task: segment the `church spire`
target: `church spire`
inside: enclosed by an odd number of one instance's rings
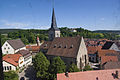
[[[49,32],[49,40],[51,41],[56,37],[60,37],[60,30],[57,26],[55,14],[54,9],[53,7],[52,17],[51,28],[50,27],[48,34]]]
[[[52,18],[51,28],[53,28],[55,30],[59,30],[57,27],[56,19],[54,9],[53,7]]]

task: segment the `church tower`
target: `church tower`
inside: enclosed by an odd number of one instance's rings
[[[55,14],[54,9],[53,7],[52,18],[51,29],[50,27],[48,34],[49,32],[49,40],[51,41],[56,37],[60,37],[60,31],[58,27],[57,26]]]

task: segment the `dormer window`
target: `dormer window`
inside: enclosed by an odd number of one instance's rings
[[[54,47],[55,48],[58,46],[55,44]]]
[[[67,46],[66,44],[64,48],[67,48]]]
[[[73,45],[71,45],[70,48],[73,48]]]
[[[62,48],[62,45],[59,45],[59,48]]]

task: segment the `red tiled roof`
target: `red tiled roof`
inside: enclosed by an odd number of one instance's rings
[[[99,50],[101,50],[101,46],[88,46],[87,49],[88,50],[88,54],[94,54]]]
[[[112,61],[108,62],[103,65],[103,69],[120,69],[120,62],[110,62]]]
[[[117,56],[103,56],[102,55],[101,60],[102,65],[103,63],[111,61],[114,62],[118,61],[118,60]]]
[[[80,72],[68,73],[68,77],[65,76],[65,73],[63,73],[57,74],[57,80],[59,80],[120,80],[116,78],[114,79],[114,75],[116,74],[116,71],[118,71],[118,78],[120,78],[120,69],[113,69],[109,70],[102,70],[90,71]],[[97,78],[99,79],[96,79]]]
[[[23,55],[19,54],[7,54],[9,55],[6,55],[3,57],[3,61],[5,61],[15,66],[19,66],[18,65],[19,58]]]
[[[34,51],[39,51],[40,50],[40,46],[26,46],[27,49]]]
[[[98,53],[99,57],[104,56],[107,54],[118,54],[118,52],[114,50],[98,50]]]

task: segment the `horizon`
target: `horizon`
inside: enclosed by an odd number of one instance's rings
[[[84,30],[95,31],[120,31],[120,29],[116,30],[109,29],[107,30],[101,30],[103,29],[99,30],[92,30],[86,29]],[[23,29],[17,28],[19,29],[13,28],[5,28],[5,30],[13,30],[11,29],[18,30],[33,30],[31,29]],[[32,29],[35,30],[49,30],[47,29]],[[70,29],[74,29],[75,27],[74,28],[70,28]],[[63,28],[65,27],[61,27],[59,28]],[[0,30],[2,30],[1,27]],[[69,28],[68,26],[67,28]],[[81,26],[80,28],[82,28]],[[3,27],[3,29],[4,29],[4,28]],[[83,29],[84,29],[84,28],[83,27]]]
[[[79,28],[81,27],[85,29],[93,31],[96,30],[120,30],[120,0],[98,0],[91,0],[93,1],[85,0],[65,0],[67,1],[61,0],[54,0],[55,2],[54,1],[55,14],[58,27],[60,28],[64,26],[70,28]],[[19,1],[13,0],[1,0],[0,7],[1,12],[0,19],[0,29],[49,29],[51,26],[52,11],[53,5],[53,0],[35,0],[37,1],[31,0],[23,0]]]

